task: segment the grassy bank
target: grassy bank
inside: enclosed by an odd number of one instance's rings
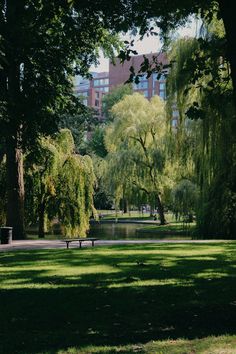
[[[146,225],[138,228],[136,232],[143,233],[147,233],[159,235],[174,235],[178,236],[185,235],[191,236],[190,237],[194,235],[196,226],[196,223],[184,224],[181,222],[171,222],[165,225]]]
[[[0,253],[0,328],[0,353],[87,353],[156,353],[175,354],[182,353],[235,353],[236,343],[236,280],[236,242],[211,243],[190,244],[158,244],[102,247],[73,249],[4,252]]]
[[[125,213],[121,211],[116,212],[115,210],[98,210],[98,215],[102,216],[102,220],[114,220],[118,219],[123,220],[138,220],[142,221],[149,220],[154,221],[154,217],[150,215],[150,211],[141,212],[137,211],[132,211]],[[171,213],[167,213],[166,212],[165,217],[168,222],[173,222],[175,219],[173,214]],[[158,217],[158,215],[155,211],[155,215]],[[158,219],[157,221],[158,224]]]

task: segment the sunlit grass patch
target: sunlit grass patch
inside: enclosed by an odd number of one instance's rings
[[[134,353],[145,354],[235,354],[236,344],[236,336],[221,336],[217,337],[211,336],[206,338],[191,340],[183,339],[160,341],[154,341],[143,344],[139,343],[135,345],[117,346],[103,346],[99,347],[95,346],[90,346],[78,349],[79,348],[69,348],[66,350],[59,350],[57,354],[113,354],[117,353],[122,354],[130,354]]]
[[[172,238],[179,239],[181,235],[187,235],[190,237],[186,237],[190,239],[196,227],[196,223],[195,222],[187,224],[183,224],[183,222],[178,222],[172,221],[164,225],[159,225],[157,222],[157,225],[148,225],[142,226],[137,229],[137,231],[139,234],[139,236],[142,232],[144,234],[149,233],[153,233],[161,236],[162,234],[165,235],[167,234],[172,235]]]
[[[234,280],[236,259],[236,242],[212,242],[191,244],[186,243],[144,244],[74,249],[61,249],[33,251],[17,251],[0,254],[0,327],[0,352],[28,354],[39,353],[136,353],[191,353],[192,348],[197,353],[209,354],[205,348],[210,348],[210,353],[218,354],[217,350],[227,344],[226,349],[230,350],[235,341],[236,325],[236,285]]]

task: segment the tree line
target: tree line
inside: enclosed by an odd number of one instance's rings
[[[2,182],[3,191],[6,190],[6,206],[3,198],[0,203],[6,211],[6,224],[14,227],[14,238],[25,238],[25,200],[24,157],[31,153],[43,138],[55,133],[60,127],[60,118],[63,114],[74,116],[82,109],[82,105],[73,94],[71,77],[76,74],[89,75],[88,70],[91,64],[97,62],[99,48],[102,48],[107,56],[112,56],[115,50],[121,50],[120,56],[121,60],[129,59],[132,49],[121,45],[117,37],[117,32],[136,28],[141,37],[147,33],[153,35],[153,23],[158,25],[165,40],[169,31],[185,21],[189,15],[196,14],[202,18],[204,23],[212,25],[215,17],[223,19],[225,33],[221,36],[215,29],[209,29],[210,35],[191,44],[185,53],[183,48],[182,55],[186,76],[191,75],[189,82],[175,71],[176,77],[174,81],[179,88],[178,95],[178,108],[180,113],[186,109],[188,118],[193,124],[183,118],[181,122],[182,126],[173,144],[173,149],[178,149],[179,156],[186,156],[189,168],[193,163],[200,191],[201,206],[199,210],[199,226],[211,233],[217,219],[221,234],[235,235],[236,186],[235,181],[235,94],[236,90],[235,27],[233,2],[213,1],[192,0],[187,2],[182,0],[161,2],[156,0],[148,2],[141,0],[135,1],[112,1],[112,6],[107,7],[106,1],[46,1],[8,0],[0,2],[0,74],[1,102],[0,107],[1,151],[0,156],[3,166],[1,175],[6,174],[6,180]],[[155,140],[151,141],[152,132],[148,132],[148,147],[153,152],[149,154],[142,138],[139,142],[126,134],[123,143],[137,149],[141,163],[147,167],[139,178],[132,181],[132,187],[145,180],[148,186],[155,182],[156,188],[155,200],[161,199],[156,174],[160,167],[164,172],[167,167]],[[189,145],[187,134],[191,134],[192,144],[188,149],[180,149],[180,140]],[[140,167],[134,160],[128,160],[138,174]],[[148,63],[144,64],[139,74],[148,69]],[[194,151],[194,144],[200,141],[198,149]],[[189,130],[185,129],[186,125],[193,125]],[[156,162],[161,164],[157,169]],[[154,160],[153,154],[158,154]],[[185,169],[184,162],[181,169]]]

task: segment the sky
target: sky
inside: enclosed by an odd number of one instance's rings
[[[121,37],[124,40],[129,40],[134,39],[134,46],[132,49],[137,51],[139,55],[140,54],[147,54],[153,52],[157,52],[161,50],[161,43],[159,37],[160,36],[151,36],[147,37],[147,35],[142,41],[137,37],[139,36],[133,37],[128,36],[130,35],[126,35]],[[199,23],[195,21],[192,21],[184,27],[180,28],[177,32],[177,36],[182,37],[187,36],[191,37],[195,37],[198,31]],[[101,55],[99,60],[101,64],[96,67],[92,66],[90,70],[90,71],[94,72],[98,72],[109,71],[109,59],[104,58],[101,51]]]

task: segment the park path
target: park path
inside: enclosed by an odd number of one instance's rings
[[[59,240],[15,240],[10,244],[4,245],[0,244],[0,252],[7,251],[21,250],[54,249],[65,249],[65,243]],[[95,246],[123,245],[130,244],[141,244],[162,243],[196,243],[219,242],[228,242],[224,240],[167,240],[169,239],[162,240],[144,239],[142,240],[100,240],[96,241]],[[82,247],[91,247],[91,242],[85,242]],[[72,243],[69,248],[78,248],[78,243]]]

